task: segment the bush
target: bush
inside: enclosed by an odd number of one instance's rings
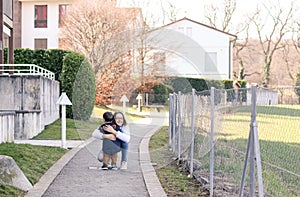
[[[152,88],[154,96],[153,101],[150,102],[154,103],[165,104],[167,101],[168,100],[168,96],[171,91],[166,85],[162,84],[157,84],[159,85],[156,85]]]
[[[296,95],[297,93],[298,98],[298,102],[300,105],[300,74],[299,72],[296,76],[296,83],[295,86],[296,84],[295,90]]]
[[[87,61],[83,55],[73,52],[71,52],[63,58],[63,65],[62,72],[59,79],[61,80],[61,88],[62,92],[66,92],[73,105],[71,106],[67,106],[66,114],[68,118],[73,118],[79,120],[85,120],[89,119],[92,112],[95,100],[96,91],[95,78],[93,70],[90,63]]]
[[[60,81],[61,88],[61,92],[66,92],[73,104],[73,109],[76,113],[72,112],[72,106],[67,106],[67,118],[88,119],[91,115],[94,104],[95,98],[95,80],[94,73],[90,64],[85,60],[84,56],[74,52],[65,50],[57,49],[40,49],[34,50],[26,48],[18,48],[14,50],[14,64],[34,64],[50,71],[55,74],[55,79]],[[7,49],[4,50],[5,63],[7,63]],[[72,95],[76,95],[77,96],[72,99]],[[75,94],[72,94],[74,90]]]
[[[64,56],[68,55],[71,51],[64,50],[58,49],[48,49],[46,52],[46,56],[50,57],[51,61],[50,60],[46,66],[45,64],[46,68],[45,66],[44,68],[49,70],[55,74],[55,80],[59,80],[59,76],[61,73],[63,65],[63,62]]]

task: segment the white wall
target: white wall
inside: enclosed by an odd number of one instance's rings
[[[23,48],[27,48],[34,49],[34,39],[37,38],[47,38],[47,45],[49,49],[54,48],[58,48],[58,43],[59,29],[58,25],[59,11],[59,4],[70,4],[67,2],[62,1],[56,2],[41,1],[35,2],[24,2],[26,1],[22,2],[22,28],[22,40],[21,47]],[[47,16],[47,28],[34,28],[34,5],[48,5]]]
[[[230,75],[231,69],[230,57],[231,53],[230,48],[230,36],[224,33],[188,20],[182,20],[169,25],[168,25],[159,30],[155,30],[150,39],[151,41],[155,39],[160,43],[158,46],[161,50],[166,51],[166,72],[172,76],[176,76],[196,78],[219,79],[228,79]],[[205,70],[205,54],[208,52],[213,52],[217,54],[217,66],[216,71],[209,71]]]

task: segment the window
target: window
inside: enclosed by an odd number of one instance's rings
[[[215,72],[219,71],[217,69],[217,52],[206,52],[205,55],[205,72]]]
[[[35,49],[47,49],[47,39],[46,39],[40,38],[42,39],[34,39]]]
[[[165,65],[166,63],[166,54],[163,52],[158,52],[154,53],[154,60],[155,64]]]
[[[69,5],[67,4],[63,4],[59,5],[59,27],[62,25],[63,19],[67,12]]]
[[[4,1],[3,2],[3,11],[5,15],[11,19],[13,19],[13,0],[6,0]]]
[[[187,26],[186,31],[187,36],[191,37],[192,35],[192,27],[188,27]]]
[[[184,34],[184,27],[178,27],[178,31],[183,34]]]
[[[35,28],[47,28],[47,5],[35,5]]]

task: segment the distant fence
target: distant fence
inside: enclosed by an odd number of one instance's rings
[[[300,159],[299,155],[300,149],[300,107],[298,103],[299,99],[296,93],[298,86],[275,90],[254,87],[250,89],[235,89],[221,90],[213,88],[209,91],[198,92],[194,90],[190,93],[181,94],[180,92],[169,95],[169,119],[169,144],[178,160],[185,164],[191,175],[198,179],[210,192],[211,196],[286,196],[300,196]],[[290,92],[287,100],[285,92]]]

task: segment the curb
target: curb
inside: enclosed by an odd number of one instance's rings
[[[139,148],[140,164],[146,187],[150,196],[151,197],[156,197],[158,196],[163,197],[167,197],[167,195],[163,189],[154,169],[151,163],[151,161],[149,151],[149,142],[152,135],[157,132],[157,130],[161,127],[159,126],[146,134],[141,141]]]
[[[25,196],[26,197],[41,197],[45,192],[53,181],[63,168],[74,156],[79,151],[84,147],[90,143],[95,139],[91,138],[87,140],[82,144],[74,148],[73,148],[60,158],[55,164],[50,167],[47,171],[33,187],[34,188],[31,188]]]

